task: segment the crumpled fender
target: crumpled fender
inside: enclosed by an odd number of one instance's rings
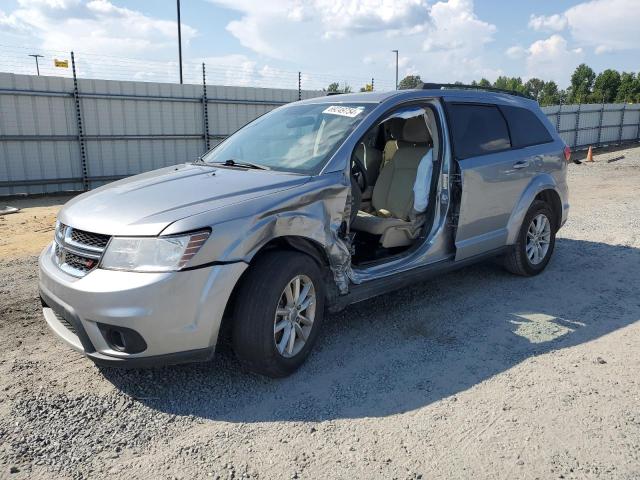
[[[242,261],[248,263],[269,242],[279,237],[291,236],[304,238],[312,241],[324,250],[336,284],[340,293],[348,293],[348,276],[351,265],[350,243],[341,232],[343,223],[349,216],[351,187],[342,171],[314,177],[302,185],[249,202],[231,206],[227,209],[181,220],[172,225],[171,231],[190,231],[210,224],[212,231],[209,239],[193,260],[194,265],[212,262],[229,262]]]

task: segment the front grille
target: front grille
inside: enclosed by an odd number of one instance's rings
[[[56,258],[64,258],[62,263],[73,269],[85,274],[96,266],[100,261],[92,258],[84,257],[63,249],[63,248],[56,244],[55,251]]]
[[[81,230],[73,229],[71,235],[71,239],[75,242],[86,246],[95,247],[103,249],[105,248],[110,238],[108,235],[105,235],[88,232]]]
[[[55,260],[58,266],[65,272],[77,277],[81,277],[85,275],[99,264],[102,255],[111,237],[107,235],[78,230],[63,224],[58,224],[55,236]]]

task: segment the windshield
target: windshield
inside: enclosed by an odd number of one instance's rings
[[[242,163],[259,165],[271,169],[307,174],[317,173],[353,129],[373,107],[373,104],[324,104],[291,105],[279,108],[266,114],[245,126],[202,157],[206,163],[224,163],[231,160],[238,164]]]

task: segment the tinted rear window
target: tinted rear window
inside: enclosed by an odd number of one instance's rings
[[[524,108],[505,106],[500,106],[508,122],[511,134],[511,140],[514,148],[519,148],[527,146],[551,142],[553,140],[547,129],[534,113]]]
[[[456,156],[461,159],[507,149],[511,147],[509,132],[503,115],[496,106],[464,104],[449,104],[450,121],[452,125],[454,146]]]

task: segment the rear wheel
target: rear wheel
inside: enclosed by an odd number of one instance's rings
[[[273,377],[281,377],[289,375],[303,363],[316,340],[323,317],[324,309],[324,286],[320,269],[310,257],[302,253],[285,251],[274,251],[264,255],[252,265],[238,292],[233,325],[233,344],[236,355],[243,365],[254,372]]]
[[[505,268],[516,275],[531,276],[541,273],[549,262],[555,246],[556,219],[552,209],[543,201],[535,200],[531,206],[524,219],[515,244],[505,258]]]

